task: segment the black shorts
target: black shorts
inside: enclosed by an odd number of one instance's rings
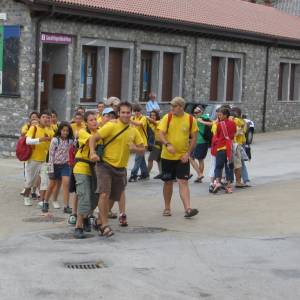
[[[160,178],[164,181],[171,181],[177,179],[183,179],[188,180],[190,175],[190,164],[189,162],[185,163],[181,162],[181,160],[173,160],[161,159],[162,174],[162,178]]]
[[[208,148],[208,143],[204,143],[200,144],[197,144],[196,147],[193,152],[191,156],[194,159],[202,160],[206,158],[208,150],[209,146]]]

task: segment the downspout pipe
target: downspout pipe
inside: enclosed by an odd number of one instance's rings
[[[41,22],[47,18],[53,16],[55,11],[55,8],[52,4],[51,11],[42,16],[38,17],[37,21],[36,22],[36,29],[35,48],[35,84],[34,103],[34,111],[38,110],[38,102],[40,89],[39,85],[40,85],[39,79],[40,71],[40,47],[41,43],[40,39],[41,27]]]
[[[268,45],[266,48],[266,58],[265,75],[265,83],[264,96],[262,112],[262,132],[266,132],[266,111],[267,103],[268,89],[269,71],[269,57],[271,45]]]

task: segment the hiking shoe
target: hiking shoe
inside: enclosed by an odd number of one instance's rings
[[[45,213],[47,213],[49,209],[49,203],[47,202],[43,202],[42,212]]]
[[[66,207],[64,207],[63,212],[63,213],[70,214],[72,213],[72,209],[68,206]]]
[[[161,179],[162,178],[162,174],[159,174],[154,177],[152,178],[155,179]]]
[[[68,219],[68,224],[71,225],[75,225],[77,221],[77,215],[75,214],[71,214]]]
[[[130,176],[129,180],[127,181],[132,182],[137,182],[137,176]]]
[[[149,175],[139,175],[138,178],[139,181],[145,180],[149,180],[150,179]]]
[[[82,239],[85,238],[84,232],[82,228],[75,228],[74,235],[73,234],[74,238],[78,239]]]
[[[58,201],[52,201],[53,208],[56,209],[60,209],[60,205]]]
[[[125,213],[121,213],[119,217],[119,222],[120,226],[124,227],[128,226],[127,219],[127,217]]]
[[[31,197],[34,201],[35,200],[38,198],[36,193],[34,192],[32,194],[31,192]]]
[[[89,218],[84,218],[83,221],[83,231],[87,232],[91,232],[91,225],[89,221]]]
[[[33,202],[32,204],[32,199],[31,199],[28,197],[24,197],[24,205],[27,206],[32,206]]]

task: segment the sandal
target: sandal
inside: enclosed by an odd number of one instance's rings
[[[164,209],[163,214],[163,216],[170,217],[168,216],[172,216],[171,211],[170,209]]]
[[[202,183],[202,178],[203,180],[204,176],[201,176],[199,177],[193,182],[198,183]]]
[[[127,219],[127,217],[125,213],[121,213],[119,217],[119,222],[120,226],[124,227],[128,226]]]
[[[240,183],[241,184],[236,184],[235,187],[238,188],[243,188],[248,187],[244,184]]]
[[[216,183],[213,187],[212,193],[216,194],[216,192],[217,194],[219,190],[220,190],[222,186],[220,183]]]
[[[197,209],[193,209],[189,208],[191,209],[186,210],[184,217],[187,218],[193,217],[193,216],[197,215],[199,211]]]
[[[232,187],[230,186],[225,186],[225,192],[229,194],[232,194],[233,192]]]
[[[102,225],[99,229],[101,233],[101,235],[107,237],[107,238],[113,236],[114,234],[114,233],[109,225],[105,225],[105,226],[102,227]]]
[[[111,211],[109,211],[108,216],[109,219],[116,219],[117,217],[117,213],[115,213]]]

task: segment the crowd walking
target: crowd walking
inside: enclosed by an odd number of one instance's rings
[[[68,223],[75,226],[74,237],[80,239],[85,237],[85,233],[95,229],[101,236],[109,237],[114,234],[108,219],[118,218],[120,226],[128,226],[126,207],[126,191],[127,181],[131,184],[139,184],[140,181],[149,180],[154,162],[157,163],[159,173],[152,178],[163,180],[162,197],[164,201],[163,217],[172,217],[171,203],[174,183],[179,185],[179,195],[183,205],[183,214],[185,218],[192,218],[200,212],[191,205],[189,181],[192,177],[190,166],[192,166],[197,174],[194,184],[205,184],[204,179],[205,160],[207,155],[211,156],[208,191],[213,194],[223,191],[229,194],[236,188],[245,188],[251,186],[246,164],[251,158],[249,145],[246,144],[246,124],[242,117],[241,108],[224,105],[217,109],[216,119],[212,120],[206,115],[201,105],[195,106],[191,115],[185,112],[185,99],[176,96],[171,102],[169,112],[163,115],[157,102],[155,94],[150,93],[144,116],[141,105],[121,101],[113,96],[105,102],[98,102],[97,112],[78,107],[71,121],[58,122],[56,111],[38,113],[32,112],[27,123],[21,128],[21,136],[17,145],[17,157],[24,162],[24,176],[25,184],[22,193],[25,206],[32,206],[34,199],[39,198],[39,207],[44,215],[53,209],[61,209],[57,200],[60,189],[62,189],[63,201],[63,212],[69,215]],[[131,154],[135,155],[134,165],[127,180],[127,165]],[[111,212],[116,201],[118,204],[119,214]]]

